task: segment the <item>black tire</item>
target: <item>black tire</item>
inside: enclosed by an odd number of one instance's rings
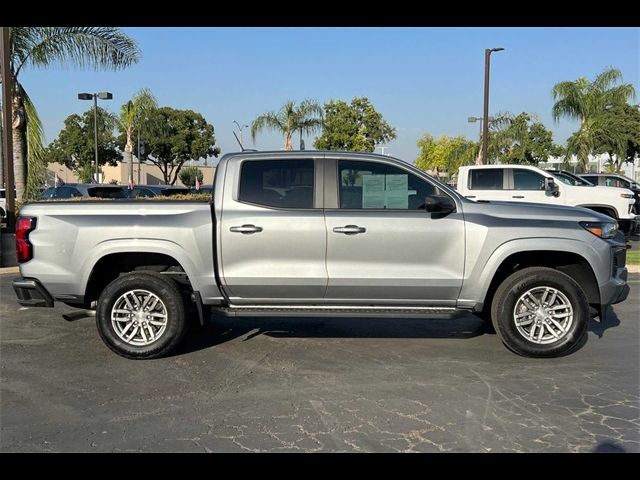
[[[581,341],[586,334],[589,320],[589,305],[585,294],[581,287],[569,276],[554,269],[542,267],[530,267],[518,271],[506,278],[498,288],[492,302],[491,313],[493,325],[502,342],[511,350],[520,355],[530,357],[556,357],[568,354],[581,345]],[[565,335],[555,342],[544,344],[538,344],[528,339],[518,331],[515,323],[514,312],[518,299],[527,291],[538,286],[549,286],[563,293],[569,301],[573,310],[573,320]]]
[[[104,290],[98,300],[96,315],[96,322],[99,334],[106,345],[117,354],[130,359],[148,359],[162,357],[174,349],[180,342],[184,335],[186,328],[185,309],[182,295],[173,281],[157,273],[141,272],[135,272],[123,275],[112,281]],[[111,313],[115,303],[126,291],[140,289],[148,291],[157,296],[164,305],[166,312],[166,326],[164,331],[157,340],[147,345],[141,346],[129,344],[119,337],[114,328],[111,321]]]

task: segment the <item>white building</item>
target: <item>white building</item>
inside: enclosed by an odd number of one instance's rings
[[[636,181],[636,182],[640,182],[640,158],[636,158],[634,162],[623,162],[621,169],[623,175]],[[605,173],[605,168],[609,159],[608,154],[601,154],[596,156],[590,155],[589,170],[592,173]],[[565,157],[550,157],[547,162],[542,162],[538,165],[540,168],[557,169],[561,169]],[[580,162],[574,155],[569,162],[569,171],[575,172],[579,172],[580,170],[578,166]]]

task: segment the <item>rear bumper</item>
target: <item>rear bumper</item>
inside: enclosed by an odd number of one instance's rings
[[[54,307],[54,300],[50,293],[46,289],[37,279],[25,278],[18,278],[13,281],[12,285],[18,299],[18,303],[23,306],[32,307]]]

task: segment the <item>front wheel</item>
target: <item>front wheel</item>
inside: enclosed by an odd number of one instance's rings
[[[123,275],[114,280],[107,286],[99,297],[96,314],[96,321],[99,334],[106,345],[117,354],[130,359],[144,359],[161,357],[173,350],[183,337],[186,323],[183,298],[174,282],[159,274],[146,272],[135,272]]]
[[[503,281],[497,290],[492,303],[491,314],[494,328],[505,345],[517,354],[532,357],[556,357],[569,353],[579,346],[581,340],[586,334],[589,318],[589,305],[584,291],[571,277],[554,269],[542,267],[529,267],[516,272]]]

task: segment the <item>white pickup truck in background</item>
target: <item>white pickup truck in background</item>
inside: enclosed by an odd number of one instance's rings
[[[582,207],[610,216],[618,221],[620,229],[627,237],[635,232],[638,225],[638,220],[633,210],[635,201],[633,192],[627,189],[602,186],[582,186],[570,185],[555,178],[553,174],[533,166],[523,165],[476,165],[460,167],[458,176],[457,189],[464,197],[474,200],[484,200],[526,202]]]

